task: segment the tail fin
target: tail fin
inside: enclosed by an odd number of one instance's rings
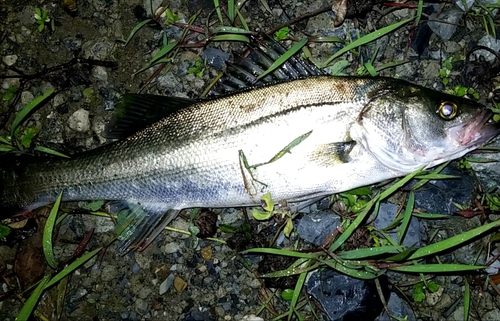
[[[15,185],[19,169],[22,166],[20,158],[16,156],[7,154],[0,157],[0,219],[8,218],[20,213],[23,212],[23,207],[19,203],[19,187]]]

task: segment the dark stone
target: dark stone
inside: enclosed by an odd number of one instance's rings
[[[429,213],[452,214],[459,210],[454,204],[455,203],[462,205],[470,203],[475,189],[476,180],[469,171],[463,170],[453,165],[449,165],[442,170],[441,174],[458,176],[458,179],[448,179],[434,180],[429,182],[420,189],[415,192],[415,209],[423,210]]]
[[[395,218],[395,215],[399,207],[396,204],[382,203],[379,208],[379,211],[377,217],[374,222],[375,227],[379,229],[383,229],[387,227],[392,223]],[[422,242],[421,241],[422,235],[421,226],[419,220],[413,217],[412,217],[406,233],[403,240],[402,244],[408,247],[415,245],[416,247],[420,247]],[[397,233],[397,229],[395,229],[387,234],[399,243],[399,241]],[[403,213],[399,214],[403,216]]]
[[[332,321],[342,320],[343,321],[369,321],[374,320],[383,311],[383,305],[380,300],[374,280],[362,280],[353,278],[330,269],[321,270],[313,272],[307,280],[307,292],[315,298]],[[390,291],[388,285],[387,278],[381,276],[379,279],[381,287],[385,297],[388,298]]]
[[[326,237],[330,235],[334,231],[336,227],[341,225],[341,221],[340,217],[332,212],[322,211],[317,213],[305,215],[299,222],[297,226],[297,231],[300,237],[308,242],[320,246],[326,239]]]
[[[216,69],[218,70],[222,70],[226,67],[226,63],[229,59],[229,54],[219,49],[209,47],[205,49],[201,55],[202,59],[207,61],[207,65],[208,64],[212,66]]]
[[[395,316],[396,317],[410,321],[416,321],[416,317],[411,307],[396,294],[392,292],[389,300],[387,303],[388,309],[390,312],[391,316],[390,318],[384,310],[377,320],[378,321],[390,321],[395,320]]]

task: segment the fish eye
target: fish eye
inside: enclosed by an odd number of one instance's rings
[[[448,101],[444,101],[439,104],[437,111],[439,113],[440,117],[446,120],[448,120],[452,119],[456,116],[458,108],[458,107],[455,103]]]

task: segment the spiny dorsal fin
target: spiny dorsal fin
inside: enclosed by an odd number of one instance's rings
[[[313,65],[296,56],[290,58],[272,73],[257,81],[257,76],[266,70],[282,55],[286,52],[286,49],[269,36],[265,35],[263,39],[252,37],[248,50],[250,50],[246,56],[240,55],[236,55],[233,63],[228,62],[225,74],[213,87],[207,96],[212,97],[243,89],[281,81],[291,80],[311,76],[321,75],[324,73]]]
[[[116,107],[114,115],[104,131],[103,136],[107,138],[118,139],[125,138],[146,127],[175,112],[188,106],[196,101],[187,98],[173,97],[145,94],[124,94]]]

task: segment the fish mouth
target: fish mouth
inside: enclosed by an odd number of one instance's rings
[[[500,133],[500,124],[495,122],[491,118],[492,112],[488,110],[483,110],[468,121],[450,128],[449,131],[451,137],[458,145],[466,147],[476,147],[482,145]]]

